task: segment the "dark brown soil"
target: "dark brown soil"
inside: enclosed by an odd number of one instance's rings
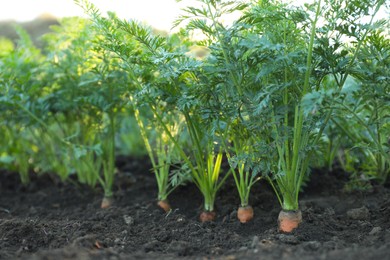
[[[277,232],[277,218],[280,208],[272,191],[266,183],[260,183],[253,188],[251,203],[256,214],[252,222],[241,225],[236,217],[239,200],[233,182],[228,182],[220,192],[217,201],[217,218],[215,222],[202,224],[198,220],[202,202],[201,196],[193,185],[182,186],[169,197],[173,210],[167,214],[156,206],[156,187],[154,178],[144,160],[126,158],[119,158],[118,164],[119,172],[115,189],[115,204],[113,208],[103,210],[99,208],[101,200],[101,191],[69,183],[64,185],[51,176],[33,177],[33,182],[27,187],[20,186],[17,174],[0,171],[0,259],[139,259],[323,259],[389,259],[390,251],[390,188],[375,186],[371,191],[346,193],[342,190],[346,177],[340,174],[313,173],[312,180],[301,195],[301,207],[303,214],[303,224],[292,234],[281,234]]]

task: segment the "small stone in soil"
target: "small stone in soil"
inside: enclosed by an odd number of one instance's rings
[[[282,242],[287,244],[291,244],[294,245],[299,244],[299,239],[295,236],[293,235],[279,234],[276,237]]]
[[[274,246],[274,242],[273,244],[272,240],[267,239],[263,239],[259,244],[259,246],[263,249],[269,249],[273,247]]]
[[[211,251],[211,254],[215,255],[219,255],[223,254],[223,249],[219,247],[214,247],[216,248],[213,248],[209,251]]]
[[[378,235],[382,230],[382,228],[380,227],[374,227],[369,233],[369,235],[373,235],[371,236]]]
[[[307,250],[312,251],[316,251],[321,247],[321,243],[317,241],[308,241],[310,242],[306,242],[304,245],[304,248]]]
[[[190,246],[188,242],[182,241],[172,241],[169,246],[168,249],[169,252],[175,253],[180,256],[185,256],[189,254],[190,252]]]
[[[170,233],[166,231],[167,232],[160,232],[160,233],[156,235],[156,239],[161,242],[166,242],[170,240],[171,239],[171,235]]]
[[[252,240],[252,242],[250,248],[257,248],[257,247],[259,244],[259,237],[258,236],[254,236]]]
[[[143,246],[145,252],[148,252],[153,251],[157,248],[159,243],[156,241],[151,241],[147,243]]]
[[[330,207],[329,207],[325,209],[325,214],[329,216],[331,216],[335,215],[335,211],[334,208]]]
[[[129,225],[133,225],[134,223],[134,218],[130,216],[126,215],[124,215],[123,218],[126,224]]]
[[[358,208],[352,209],[347,211],[347,216],[352,219],[355,220],[368,220],[370,216],[370,213],[368,209],[364,206],[360,208]]]
[[[327,241],[323,243],[323,248],[327,249],[328,250],[334,250],[338,248],[337,245],[338,244],[334,241]]]

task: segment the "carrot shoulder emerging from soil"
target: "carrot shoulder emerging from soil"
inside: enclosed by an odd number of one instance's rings
[[[104,209],[111,207],[113,203],[113,198],[111,197],[104,197],[102,200],[101,204],[101,208]]]
[[[246,223],[252,220],[254,215],[254,213],[253,208],[249,205],[248,205],[244,207],[240,206],[238,210],[237,215],[238,218],[241,223]]]
[[[157,205],[161,208],[166,212],[169,212],[171,209],[171,207],[168,201],[169,200],[159,200],[157,203]]]
[[[279,231],[285,233],[289,233],[296,229],[302,221],[302,213],[300,210],[292,211],[281,210],[279,214],[278,221]]]
[[[203,211],[200,215],[200,217],[199,218],[202,223],[205,222],[207,222],[214,221],[216,216],[216,212],[214,211]]]

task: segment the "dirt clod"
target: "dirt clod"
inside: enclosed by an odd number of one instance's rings
[[[351,209],[347,211],[347,216],[350,218],[354,220],[368,220],[370,217],[370,213],[366,206],[362,206],[364,207]]]
[[[279,240],[283,243],[295,245],[299,243],[299,239],[295,236],[293,235],[279,234],[276,236],[278,240]]]
[[[380,227],[374,227],[369,233],[369,235],[374,236],[374,235],[378,235],[382,230],[382,228]]]
[[[126,215],[123,216],[124,222],[128,225],[133,225],[134,223],[134,218],[130,216]]]

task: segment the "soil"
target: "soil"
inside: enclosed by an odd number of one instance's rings
[[[118,173],[115,188],[115,205],[108,209],[99,209],[102,191],[78,185],[72,181],[64,184],[52,175],[32,176],[32,183],[25,187],[20,184],[17,174],[4,171],[0,173],[0,259],[179,259],[377,259],[388,259],[390,252],[390,188],[377,185],[366,191],[345,192],[343,188],[347,178],[345,174],[333,172],[314,171],[310,181],[302,192],[300,204],[303,216],[303,221],[299,228],[291,234],[282,234],[277,231],[277,219],[280,207],[272,190],[265,182],[261,182],[253,188],[250,200],[255,213],[254,220],[242,225],[237,219],[238,198],[233,181],[228,181],[217,197],[217,219],[210,223],[200,223],[198,219],[202,203],[202,199],[194,185],[181,186],[171,194],[170,201],[173,211],[166,213],[156,206],[156,184],[146,159],[128,158],[122,157],[117,160]]]

